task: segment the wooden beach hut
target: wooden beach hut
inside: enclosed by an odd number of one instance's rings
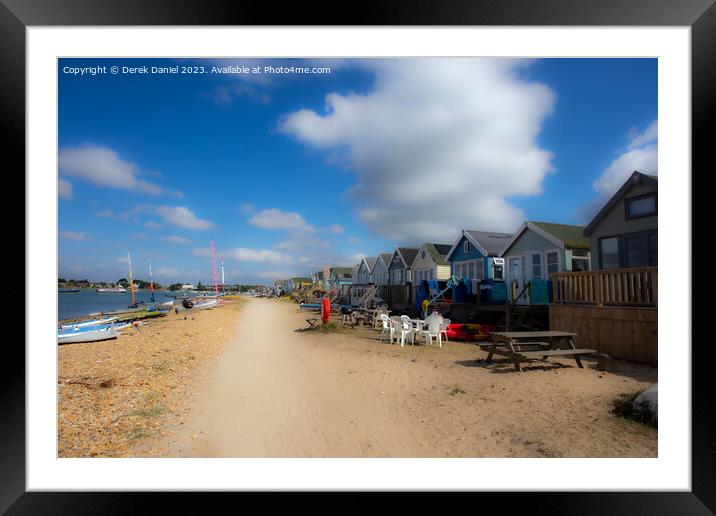
[[[525,221],[500,253],[505,263],[507,281],[510,289],[507,294],[518,304],[549,304],[549,278],[551,274],[568,271],[590,271],[590,240],[582,235],[584,227],[580,226],[531,221]]]
[[[654,176],[635,171],[603,207],[584,229],[583,234],[590,239],[591,250],[592,270],[599,270],[653,266],[658,266],[658,178]]]
[[[488,283],[499,282],[501,285],[504,281],[504,261],[501,257],[500,253],[512,237],[512,234],[487,231],[463,229],[461,233],[445,257],[451,266],[451,274],[462,280],[460,286],[453,288],[453,300],[457,302],[471,302],[476,300],[482,286],[486,287]],[[500,291],[500,299],[504,294]]]

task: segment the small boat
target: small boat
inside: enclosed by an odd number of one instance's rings
[[[126,289],[122,287],[106,287],[104,288],[98,288],[97,287],[96,292],[101,293],[126,293]]]
[[[132,322],[128,321],[124,321],[126,322],[104,324],[102,325],[97,325],[81,327],[63,327],[58,330],[58,335],[65,335],[74,334],[82,332],[102,330],[110,328],[113,328],[117,330],[122,330],[132,325]]]
[[[67,329],[74,328],[89,327],[97,325],[102,325],[110,323],[117,320],[119,318],[115,316],[116,317],[107,317],[100,319],[93,319],[79,322],[75,323],[67,323],[59,326],[60,329]]]
[[[157,317],[163,316],[167,314],[170,310],[164,309],[162,310],[158,310],[133,312],[119,317],[116,322],[124,322]]]
[[[218,300],[216,299],[212,299],[214,300],[210,300],[202,302],[195,303],[192,309],[195,310],[208,309],[213,307],[217,305],[218,304]]]
[[[77,293],[81,290],[79,288],[75,289],[60,288],[59,290],[58,288],[58,293]]]
[[[89,342],[99,341],[117,338],[120,332],[117,329],[110,326],[110,327],[99,329],[94,329],[87,331],[78,331],[62,333],[58,333],[58,344]]]

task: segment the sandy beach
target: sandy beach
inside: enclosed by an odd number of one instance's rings
[[[249,299],[238,309],[226,306],[199,316],[226,324],[221,335],[232,334],[225,347],[216,345],[217,359],[203,361],[193,371],[194,383],[173,386],[182,394],[173,415],[155,420],[157,431],[137,439],[121,452],[105,450],[106,455],[184,457],[657,457],[657,430],[620,418],[611,412],[611,402],[621,394],[639,392],[657,381],[656,368],[621,362],[619,373],[596,370],[596,360],[584,360],[585,369],[578,369],[573,360],[550,359],[550,363],[527,366],[522,374],[502,361],[488,365],[481,361],[486,355],[475,344],[451,342],[439,347],[389,345],[378,341],[378,332],[365,328],[328,333],[302,330],[311,314],[299,312],[296,305],[279,300]]]
[[[191,393],[203,382],[202,372],[206,366],[223,352],[225,344],[234,338],[234,331],[243,300],[233,300],[215,309],[192,312],[171,313],[162,318],[149,320],[146,325],[125,330],[117,339],[91,343],[65,344],[58,347],[58,457],[125,457],[134,455],[132,449],[140,444],[149,445],[148,452],[153,455],[162,452],[151,447],[185,419],[189,409],[187,402]]]

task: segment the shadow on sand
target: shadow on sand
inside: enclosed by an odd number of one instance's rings
[[[461,360],[455,361],[455,364],[465,367],[477,367],[485,369],[495,374],[514,373],[518,372],[512,360],[508,358],[493,358],[491,363],[486,362],[484,358],[473,360]],[[535,362],[522,362],[521,365],[523,372],[534,371],[551,371],[558,369],[569,368],[573,366],[555,362],[540,362],[538,366]],[[577,367],[575,363],[574,367]]]

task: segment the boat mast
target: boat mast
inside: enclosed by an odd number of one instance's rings
[[[135,302],[134,299],[133,281],[132,274],[131,259],[129,251],[128,253],[129,274],[129,278],[131,297],[131,303],[133,306]]]
[[[224,270],[224,266],[223,257],[220,257],[221,269],[221,279],[222,289],[222,293],[225,294],[225,283]]]
[[[151,295],[151,302],[155,304],[154,289],[153,280],[151,262],[151,258],[152,257],[148,256],[149,268],[150,285]]]
[[[212,238],[211,243],[211,255],[213,271],[213,281],[215,294],[218,296],[217,277],[216,264],[215,260],[214,247],[214,242]]]

